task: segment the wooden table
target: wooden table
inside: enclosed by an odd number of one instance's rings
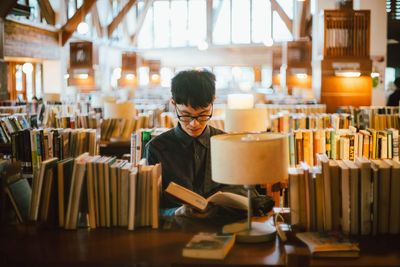
[[[286,256],[284,246],[278,239],[273,242],[257,244],[235,244],[232,249],[224,260],[206,260],[185,258],[181,256],[182,249],[195,233],[202,231],[217,231],[221,229],[218,223],[214,224],[206,221],[193,223],[193,221],[180,219],[164,222],[161,229],[155,230],[148,228],[142,228],[132,231],[120,228],[103,229],[99,228],[94,230],[82,229],[75,231],[69,231],[58,229],[51,229],[28,225],[6,226],[0,227],[0,266],[69,266],[192,266],[213,266],[218,265],[241,266],[284,266]],[[400,236],[381,236],[379,237],[364,237],[360,239],[361,257],[356,259],[311,259],[311,266],[400,266]],[[287,244],[304,250],[304,246],[300,241],[292,240]]]
[[[0,228],[0,266],[69,266],[191,266],[212,266],[219,265],[246,266],[250,265],[257,266],[284,266],[284,255],[281,251],[278,239],[274,242],[259,244],[236,244],[224,260],[204,260],[185,258],[181,256],[182,249],[195,233],[202,231],[213,231],[221,228],[214,225],[195,225],[187,224],[181,224],[179,228],[163,229],[154,230],[149,228],[141,228],[134,231],[117,228],[104,229],[99,228],[94,230],[80,229],[76,231],[69,231],[58,229],[45,229],[33,226],[11,226]]]

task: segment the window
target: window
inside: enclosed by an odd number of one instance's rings
[[[234,84],[238,86],[241,90],[246,91],[250,90],[254,82],[254,71],[252,67],[233,67],[232,70],[232,75]]]
[[[161,82],[161,86],[166,87],[170,87],[172,78],[173,78],[174,74],[172,69],[171,68],[163,67],[160,70]]]
[[[149,83],[149,68],[147,67],[140,67],[138,70],[139,85],[142,86],[147,86]]]
[[[168,47],[170,42],[169,43],[170,31],[170,26],[169,22],[170,12],[169,2],[167,1],[155,1],[153,6],[154,12],[154,46],[157,47]]]
[[[216,89],[222,89],[229,88],[232,77],[231,67],[223,66],[217,66],[219,67],[214,67],[214,69],[213,73],[215,74],[216,78]]]
[[[279,41],[277,42],[284,41],[289,41],[293,40],[293,37],[291,33],[287,27],[286,26],[282,19],[275,10],[273,13],[273,37],[274,41]]]
[[[188,37],[187,27],[188,11],[187,0],[181,0],[177,1],[172,1],[171,4],[171,47],[181,47],[187,45]]]
[[[40,11],[40,6],[39,8],[38,0],[31,0],[29,1],[30,13],[31,11],[30,17],[29,19],[36,22],[42,22]],[[45,20],[42,21],[45,22]]]
[[[206,11],[206,2],[203,0],[192,0],[188,2],[188,34],[189,44],[193,46],[197,46],[200,42],[206,40],[207,28],[207,24],[206,20],[207,16]]]
[[[264,87],[271,87],[272,83],[272,67],[270,66],[263,66],[262,69],[262,74],[261,72],[262,77],[262,81],[261,85]]]
[[[229,44],[231,41],[230,35],[231,31],[230,15],[230,0],[213,0],[213,12],[214,16],[213,21],[214,21],[213,36],[212,36],[214,44],[222,45],[223,44]]]
[[[232,43],[250,43],[250,0],[232,0]]]
[[[15,77],[16,83],[16,88],[15,88],[17,92],[22,92],[24,87],[23,77],[22,66],[21,64],[17,64],[16,67]]]
[[[261,0],[253,0],[252,13],[252,41],[255,43],[261,43],[271,38],[272,38],[271,33],[271,6],[269,1]]]
[[[212,43],[218,45],[262,43],[272,38],[276,41],[289,41],[294,38],[276,11],[272,12],[270,0],[212,0]],[[168,47],[197,46],[201,43],[207,40],[207,0],[155,0],[147,12],[145,20],[138,37],[138,48],[161,48]],[[294,13],[294,0],[276,0],[290,19],[293,19]],[[137,5],[138,14],[136,18],[140,17],[144,6],[144,1],[140,1]]]
[[[42,96],[42,63],[29,63],[11,62],[7,63],[9,71],[8,74],[8,80],[11,81],[8,85],[8,89],[10,96],[10,100],[17,100],[17,99],[22,101],[26,100],[31,101],[33,96],[37,96],[38,98]]]
[[[278,3],[282,8],[291,20],[292,18],[293,20],[294,10],[294,5],[293,1],[289,0],[277,0]]]
[[[36,88],[36,97],[38,98],[42,98],[42,93],[43,89],[42,84],[42,64],[37,63],[35,67],[35,85],[34,85]]]
[[[138,46],[141,48],[152,48],[153,46],[153,29],[152,24],[153,12],[151,6],[148,11],[141,30],[139,34],[138,42]],[[139,17],[141,13],[142,12],[139,12]]]
[[[68,0],[67,11],[67,16],[69,20],[75,13],[77,8],[76,9],[76,4],[75,0]]]

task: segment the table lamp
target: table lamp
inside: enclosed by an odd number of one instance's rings
[[[267,129],[267,111],[263,108],[254,108],[254,96],[251,94],[229,94],[227,100],[227,107],[225,111],[225,131],[229,133],[256,132],[265,132]]]
[[[269,223],[251,222],[252,211],[251,204],[251,190],[258,184],[275,183],[287,178],[288,172],[288,143],[286,134],[274,133],[250,133],[246,134],[224,134],[211,137],[211,158],[212,180],[219,183],[233,185],[244,185],[248,195],[248,204],[247,229],[236,234],[239,242],[255,243],[268,241],[274,239],[276,231],[275,227]]]
[[[250,108],[248,109],[226,109],[225,114],[225,131],[229,133],[255,132],[265,132],[267,129],[267,114],[266,109],[262,108]]]
[[[136,113],[135,106],[133,102],[125,101],[127,102],[115,103],[104,102],[103,118],[106,119],[116,118],[118,119],[122,118],[127,119],[131,119],[135,117]]]

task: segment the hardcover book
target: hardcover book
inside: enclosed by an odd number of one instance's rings
[[[317,257],[358,257],[360,250],[357,243],[352,242],[341,235],[337,234],[326,233],[308,232],[304,232],[302,233],[297,233],[296,236],[307,245],[310,251],[312,256]]]
[[[201,211],[204,211],[210,202],[222,206],[243,210],[248,210],[248,198],[244,196],[228,192],[222,192],[220,191],[215,193],[206,199],[200,195],[188,189],[171,181],[165,191],[178,199],[186,204],[188,204]]]
[[[186,245],[181,253],[185,257],[195,258],[216,259],[224,259],[225,257],[233,246],[235,241],[235,235],[218,235],[214,233],[207,233],[201,232],[193,237]]]

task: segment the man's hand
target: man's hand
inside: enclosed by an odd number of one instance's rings
[[[273,208],[275,203],[274,204],[274,200],[271,197],[262,195],[255,197],[252,198],[252,208],[253,216],[264,216],[268,214]]]
[[[195,218],[202,219],[213,217],[217,212],[218,207],[213,205],[209,205],[204,211],[199,211],[195,209],[190,206],[186,205],[182,205],[182,206],[178,208],[175,212],[175,216],[183,216],[191,218]]]

